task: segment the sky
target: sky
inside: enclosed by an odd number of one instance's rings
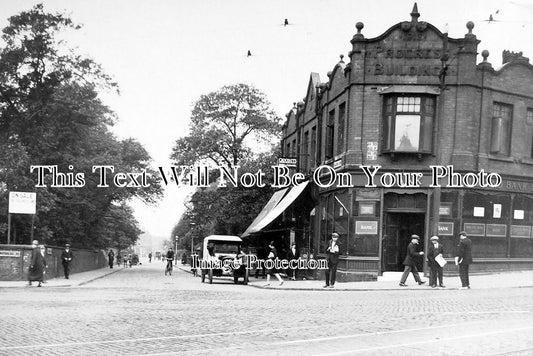
[[[343,53],[346,62],[351,47],[350,40],[356,32],[355,23],[364,22],[362,33],[366,38],[377,37],[398,22],[409,20],[414,1],[398,0],[134,0],[53,0],[48,1],[2,0],[0,4],[0,27],[7,25],[7,18],[42,2],[46,11],[66,13],[83,28],[67,36],[69,46],[99,63],[120,85],[120,94],[102,93],[103,99],[118,115],[120,122],[112,129],[119,138],[134,137],[143,144],[154,159],[154,166],[171,166],[169,155],[176,139],[187,135],[191,109],[198,98],[223,86],[244,82],[254,86],[265,93],[279,116],[284,118],[294,102],[303,100],[311,72],[317,72],[323,82]],[[473,32],[481,42],[477,51],[489,50],[489,60],[496,69],[501,65],[501,54],[504,49],[520,52],[533,60],[533,3],[526,0],[503,1],[489,0],[455,0],[439,1],[418,0],[419,21],[431,23],[442,31],[447,27],[450,38],[462,38],[467,33],[466,22],[473,21],[475,25]],[[160,239],[169,238],[172,229],[185,209],[184,200],[192,191],[190,187],[167,188],[163,200],[156,206],[146,206],[139,202],[133,202],[136,217],[144,231]],[[290,26],[283,26],[284,19],[288,19]],[[495,21],[487,21],[491,13]]]

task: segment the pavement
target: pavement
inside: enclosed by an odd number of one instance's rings
[[[376,281],[354,282],[339,282],[335,284],[334,288],[324,288],[325,284],[323,280],[298,280],[294,281],[284,277],[282,286],[275,277],[271,277],[270,281],[270,285],[266,286],[266,279],[251,277],[248,286],[265,289],[308,291],[367,291],[382,290],[386,291],[395,290],[437,290],[441,289],[458,290],[461,286],[459,276],[451,277],[444,277],[444,281],[445,288],[432,288],[428,286],[429,280],[421,277],[426,283],[418,286],[411,274],[406,281],[407,287],[403,287],[399,286],[399,282],[402,272],[389,273],[389,277],[384,279],[380,278]],[[520,271],[516,272],[505,272],[489,274],[469,274],[471,289],[529,288],[533,288],[533,271]],[[184,271],[192,274],[189,265],[179,265],[178,263],[177,268]]]
[[[87,356],[108,354],[119,355],[177,355],[181,356],[218,355],[247,356],[252,355],[350,355],[395,356],[403,354],[416,356],[533,355],[533,288],[499,288],[503,286],[526,286],[530,272],[472,276],[472,290],[453,290],[459,277],[445,277],[446,289],[436,290],[423,286],[412,286],[414,291],[396,287],[396,275],[391,275],[391,279],[365,283],[373,286],[392,285],[396,290],[323,290],[320,281],[314,281],[318,291],[277,288],[267,289],[234,283],[232,278],[214,278],[213,284],[202,283],[199,278],[177,268],[171,276],[164,274],[165,263],[159,261],[148,263],[131,268],[101,269],[83,274],[73,274],[70,281],[58,279],[49,283],[64,286],[67,282],[73,287],[32,287],[0,288],[0,356],[52,355]],[[283,287],[305,285],[307,281],[288,282]],[[264,284],[265,280],[252,278],[252,284]],[[338,289],[352,284],[337,283]],[[485,288],[481,285],[483,278],[489,283]]]
[[[68,279],[61,277],[49,279],[45,279],[45,283],[42,284],[43,287],[71,287],[80,286],[114,273],[121,271],[123,268],[122,266],[118,267],[111,268],[107,267],[89,271],[71,274]],[[24,280],[20,281],[0,281],[0,288],[29,288],[38,286],[38,282],[33,282],[31,287],[29,286],[27,281]]]
[[[309,291],[373,291],[381,290],[385,291],[396,290],[435,290],[444,289],[439,287],[435,288],[428,286],[428,279],[421,278],[427,282],[423,285],[418,285],[410,274],[407,280],[407,287],[398,286],[401,272],[389,274],[387,278],[381,278],[376,281],[354,282],[337,282],[333,288],[324,288],[324,280],[291,280],[282,275],[284,281],[282,286],[275,277],[271,277],[270,285],[266,286],[266,279],[251,277],[248,286],[263,289]],[[471,289],[533,288],[533,271],[520,271],[516,272],[507,272],[488,274],[470,274]],[[42,287],[72,287],[81,286],[114,273],[120,272],[124,267],[119,266],[112,269],[107,267],[95,270],[71,274],[70,279],[58,278],[46,280]],[[27,281],[0,281],[0,288],[29,288]],[[460,279],[456,277],[445,277],[444,281],[445,289],[458,290],[461,286]],[[192,274],[188,265],[177,264],[177,268],[188,273]],[[33,281],[33,288],[38,284]]]

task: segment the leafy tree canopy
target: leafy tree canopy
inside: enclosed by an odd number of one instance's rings
[[[144,147],[134,139],[119,140],[108,129],[117,119],[112,110],[102,103],[98,95],[101,90],[118,91],[118,85],[93,60],[80,56],[70,49],[59,39],[62,32],[81,28],[65,15],[47,13],[40,4],[9,18],[9,24],[2,32],[4,47],[0,49],[0,206],[7,207],[8,191],[37,191],[37,210],[34,233],[36,237],[50,244],[59,244],[68,241],[79,247],[120,247],[135,241],[141,233],[130,209],[126,204],[131,197],[138,197],[150,204],[163,194],[157,176],[148,166],[152,160]],[[98,182],[91,169],[93,165],[114,165],[115,172],[138,172],[147,168],[149,188],[117,187],[112,184],[107,188],[97,188]],[[51,176],[46,175],[47,188],[36,188],[36,173],[30,173],[30,165],[56,165],[61,173],[84,172],[86,181],[82,188],[50,188]],[[13,239],[20,243],[28,243],[31,235],[29,220],[26,216],[13,215]],[[0,209],[0,241],[8,240],[4,227],[7,220],[7,209]]]
[[[214,92],[204,95],[196,102],[192,111],[189,135],[177,140],[171,156],[177,164],[192,165],[207,160],[219,166],[236,166],[242,159],[251,156],[251,148],[259,143],[278,141],[280,130],[280,119],[271,108],[265,94],[252,86],[244,84],[225,86]]]

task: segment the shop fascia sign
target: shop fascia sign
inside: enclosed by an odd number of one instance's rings
[[[279,157],[278,160],[278,166],[295,167],[297,166],[297,158],[287,157]]]

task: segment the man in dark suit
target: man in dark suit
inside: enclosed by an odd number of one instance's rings
[[[455,258],[455,262],[459,267],[459,272],[462,285],[461,289],[470,289],[469,276],[469,265],[473,262],[472,255],[472,244],[471,240],[467,238],[467,234],[465,231],[461,231],[459,235],[460,235],[460,242],[458,248],[457,256]]]
[[[66,279],[69,279],[70,269],[70,264],[73,258],[73,254],[70,250],[70,244],[66,243],[68,244],[65,244],[65,248],[63,251],[61,255],[61,259],[64,271],[64,275]]]
[[[296,243],[293,242],[288,252],[288,261],[297,260],[299,257],[299,253],[296,248]],[[288,269],[291,279],[292,280],[296,280],[296,273],[297,269],[296,267],[294,268],[289,267],[289,271]]]
[[[328,242],[328,246],[326,249],[328,256],[328,268],[325,273],[326,275],[326,283],[324,288],[333,288],[336,280],[336,274],[338,262],[339,261],[340,249],[338,243],[339,233],[333,232],[331,236],[331,240]]]
[[[439,241],[438,236],[432,236],[430,239],[431,243],[428,249],[427,259],[428,261],[428,265],[430,269],[430,286],[434,289],[437,285],[437,276],[438,278],[440,287],[444,288],[443,281],[443,268],[436,260],[437,256],[439,255],[443,256],[443,248]]]
[[[115,255],[113,250],[111,248],[108,253],[108,263],[110,268],[113,268],[113,266]]]
[[[405,282],[410,272],[412,272],[416,282],[420,285],[424,284],[426,281],[421,281],[416,265],[416,259],[424,255],[424,252],[417,252],[417,246],[419,242],[420,237],[414,234],[410,237],[412,238],[411,242],[407,248],[407,253],[405,259],[403,263],[405,267],[401,280],[399,284],[401,286],[407,286]]]

